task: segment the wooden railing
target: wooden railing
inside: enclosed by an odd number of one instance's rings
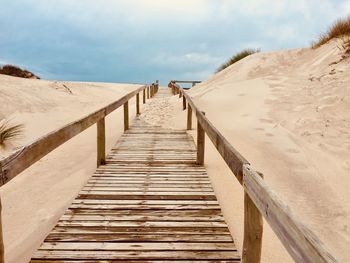
[[[129,100],[136,95],[136,115],[140,114],[140,104],[139,93],[143,92],[143,103],[146,103],[146,98],[148,99],[154,96],[157,92],[159,88],[157,82],[150,85],[145,85],[131,92],[114,102],[84,117],[69,124],[46,135],[38,139],[32,143],[23,147],[7,157],[0,160],[0,186],[5,184],[27,168],[64,143],[94,124],[97,123],[97,166],[105,163],[105,116],[122,106],[124,110],[124,130],[129,129]],[[0,263],[4,263],[4,249],[1,219],[1,198],[0,200]]]
[[[271,189],[263,180],[263,175],[252,168],[250,164],[225,138],[208,119],[203,112],[198,109],[189,95],[180,87],[171,82],[168,86],[174,90],[176,94],[183,98],[183,109],[188,109],[187,120],[187,129],[192,129],[192,112],[194,112],[197,118],[197,164],[204,164],[205,134],[210,138],[212,142],[244,189],[244,233],[242,253],[242,263],[257,263],[261,261],[262,236],[263,232],[263,217],[267,221],[281,242],[295,262],[306,262],[310,263],[321,262],[338,262],[316,235],[294,216],[289,208]]]
[[[169,84],[171,83],[174,84],[180,83],[191,84],[193,88],[196,84],[202,83],[200,82],[202,81],[188,80],[171,80]]]

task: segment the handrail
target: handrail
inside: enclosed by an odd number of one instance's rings
[[[139,93],[143,91],[143,103],[146,103],[146,93],[148,99],[156,94],[159,88],[158,83],[153,83],[150,85],[145,85],[127,94],[116,101],[80,119],[70,123],[61,128],[49,133],[16,151],[7,157],[0,159],[0,186],[5,184],[36,162],[55,149],[67,141],[80,133],[89,127],[96,123],[97,125],[97,166],[105,163],[105,116],[106,116],[123,105],[124,107],[124,130],[129,129],[129,118],[128,103],[131,98],[136,95],[136,115],[140,114],[139,101]],[[0,263],[4,263],[4,247],[2,231],[1,214],[1,198],[0,201]]]
[[[204,130],[214,145],[245,190],[244,203],[244,236],[242,254],[242,262],[256,263],[260,262],[261,258],[262,234],[263,230],[262,217],[267,221],[281,242],[295,262],[338,262],[317,236],[295,217],[289,208],[271,189],[262,179],[262,174],[254,170],[247,160],[234,148],[197,107],[190,96],[180,87],[170,82],[169,85],[179,97],[183,97],[184,110],[188,108],[187,128],[192,128],[192,109],[197,117],[198,130]],[[199,155],[204,158],[204,147],[198,146],[198,152],[203,151]],[[201,135],[203,141],[205,137]]]
[[[187,83],[192,84],[192,88],[193,87],[197,84],[201,83],[203,81],[189,80],[171,80],[169,84],[171,83],[175,84],[178,83]]]

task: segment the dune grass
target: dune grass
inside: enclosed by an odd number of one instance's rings
[[[349,17],[339,19],[329,27],[329,28],[326,32],[321,34],[317,40],[312,43],[312,48],[317,48],[325,44],[332,39],[348,37],[350,36],[350,16],[347,16]],[[348,46],[349,45],[349,41],[345,42]]]
[[[36,79],[40,79],[40,77],[39,77],[33,73],[27,70],[26,70],[14,65],[13,65],[8,64],[1,67],[0,68],[0,74],[24,78]]]
[[[221,71],[229,66],[246,57],[252,54],[260,52],[260,49],[252,49],[248,48],[250,49],[245,49],[239,52],[234,55],[227,61],[220,66],[216,71],[216,73],[220,72]]]
[[[24,126],[21,124],[17,124],[15,125],[10,123],[8,120],[4,119],[0,121],[0,145],[4,145],[7,142],[18,138],[23,134],[24,130]]]

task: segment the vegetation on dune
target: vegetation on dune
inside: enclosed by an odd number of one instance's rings
[[[346,38],[348,39],[344,41],[345,46],[344,47],[346,52],[350,52],[349,48],[350,44],[349,38],[350,36],[350,16],[346,17],[348,18],[341,18],[331,25],[327,31],[319,36],[318,40],[312,43],[312,48],[316,48],[326,43],[332,39],[341,38]]]
[[[228,67],[233,64],[242,59],[252,54],[260,52],[260,49],[245,49],[241,51],[232,56],[229,60],[221,65],[216,71],[216,73],[217,73]]]
[[[22,135],[24,131],[24,126],[21,124],[12,125],[8,120],[4,119],[0,121],[0,146],[5,144],[8,141],[16,139]]]
[[[35,79],[41,79],[33,73],[27,70],[25,70],[13,65],[5,65],[2,67],[0,67],[0,74],[3,74],[17,77]]]

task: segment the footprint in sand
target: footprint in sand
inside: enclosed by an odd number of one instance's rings
[[[266,136],[272,137],[275,136],[271,133],[265,133]]]
[[[241,94],[238,94],[238,96],[245,96],[247,94],[243,93],[239,93]]]
[[[273,123],[273,120],[268,119],[264,119],[263,118],[259,119],[261,122],[266,123]]]
[[[260,128],[255,128],[255,130],[260,131],[264,131],[266,129],[262,128],[258,127]]]
[[[299,151],[295,149],[290,148],[286,150],[288,151],[286,152],[291,153],[301,153]]]

